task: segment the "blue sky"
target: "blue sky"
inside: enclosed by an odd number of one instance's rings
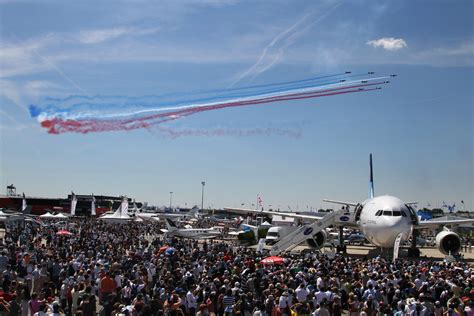
[[[80,194],[124,194],[152,204],[165,205],[169,204],[169,192],[173,191],[173,205],[200,205],[201,181],[206,181],[204,205],[216,207],[248,205],[255,202],[257,194],[261,194],[265,206],[287,208],[328,207],[320,199],[329,198],[359,201],[367,196],[368,154],[374,153],[376,194],[393,194],[405,200],[440,206],[443,201],[459,205],[464,199],[466,209],[472,209],[474,190],[473,138],[474,34],[473,1],[184,1],[78,1],[66,4],[62,1],[18,1],[0,0],[0,184],[14,183],[19,190],[34,196],[65,196],[71,189]],[[399,74],[381,91],[229,109],[201,113],[163,125],[161,129],[102,133],[49,135],[27,111],[30,104],[46,104],[45,98],[73,95],[118,95],[135,96],[243,86],[287,81],[346,71],[359,72],[374,71],[378,74]],[[169,137],[169,131],[184,135],[176,138]]]

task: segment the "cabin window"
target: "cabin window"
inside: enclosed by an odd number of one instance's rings
[[[400,217],[401,216],[401,212],[399,211],[393,211],[393,216]]]
[[[393,216],[392,213],[393,212],[389,210],[385,210],[384,212],[383,210],[383,215],[386,216]]]
[[[381,216],[383,211],[384,210],[378,210],[375,215],[376,216]]]

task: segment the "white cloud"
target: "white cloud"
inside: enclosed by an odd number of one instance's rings
[[[389,37],[386,37],[375,40],[372,40],[367,42],[366,44],[375,47],[375,48],[380,47],[384,48],[386,50],[390,51],[394,51],[407,47],[407,44],[405,40],[401,38],[397,39],[396,39],[392,37],[388,38]]]
[[[78,36],[79,41],[84,44],[95,44],[118,38],[123,36],[132,35],[136,35],[137,36],[153,34],[159,30],[159,28],[147,28],[123,27],[114,27],[116,28],[103,29],[89,30],[81,31]]]
[[[111,28],[113,29],[91,30],[85,31],[81,31],[77,39],[82,43],[87,44],[94,44],[103,42],[112,39],[119,37],[130,32],[130,29],[126,28]]]

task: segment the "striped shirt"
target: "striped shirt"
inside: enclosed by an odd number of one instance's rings
[[[235,304],[235,298],[232,296],[227,296],[227,295],[223,297],[223,302],[222,300],[224,308],[228,306],[231,306]]]

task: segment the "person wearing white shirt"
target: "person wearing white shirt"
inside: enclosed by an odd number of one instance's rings
[[[189,315],[195,315],[197,307],[197,300],[190,288],[187,293],[186,296],[186,303],[189,313]]]
[[[305,302],[309,293],[306,288],[305,288],[303,283],[301,283],[299,287],[295,290],[296,297],[299,303],[300,302]]]
[[[121,289],[122,285],[122,282],[123,278],[121,274],[117,273],[114,279],[116,283],[118,289],[119,286]]]
[[[315,294],[314,298],[315,302],[314,300],[315,305],[320,305],[323,300],[326,299],[327,299],[326,294],[322,289],[319,289]]]
[[[282,315],[288,315],[289,308],[291,305],[291,304],[288,300],[288,293],[285,291],[280,297],[279,299],[278,306]]]
[[[317,279],[317,281],[316,285],[318,289],[323,288],[325,287],[326,283],[322,277],[320,275]]]

